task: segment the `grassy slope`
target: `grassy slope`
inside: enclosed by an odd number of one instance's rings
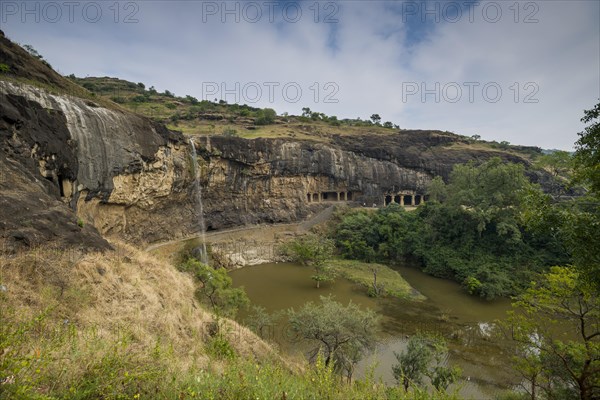
[[[204,369],[221,368],[206,350],[210,339],[206,331],[214,317],[199,305],[194,297],[194,285],[191,278],[148,254],[124,244],[114,243],[116,251],[83,255],[73,250],[41,248],[15,255],[0,255],[0,283],[7,289],[0,292],[0,355],[0,380],[12,375],[16,385],[30,386],[34,392],[49,390],[48,384],[56,394],[68,391],[73,384],[78,390],[102,388],[84,388],[80,385],[94,385],[90,379],[104,375],[107,380],[114,378],[108,369],[114,367],[118,374],[140,375],[136,379],[144,380],[142,366],[156,362],[167,371],[180,373]],[[229,341],[238,355],[263,362],[282,362],[281,358],[266,344],[249,331],[229,320]],[[0,386],[0,394],[9,388]]]
[[[14,255],[0,255],[0,399],[50,399],[65,398],[148,399],[153,398],[176,399],[363,399],[452,399],[453,395],[421,393],[418,389],[407,394],[397,388],[388,388],[373,379],[346,384],[331,369],[319,364],[311,367],[286,361],[248,330],[232,321],[226,322],[225,339],[235,351],[235,356],[223,355],[207,333],[207,327],[214,318],[194,300],[194,287],[191,278],[159,260],[129,246],[112,242],[117,251],[84,255],[74,252],[43,248]]]

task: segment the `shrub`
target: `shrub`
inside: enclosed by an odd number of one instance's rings
[[[223,135],[226,136],[237,136],[237,131],[235,129],[231,128],[228,127],[223,130]]]

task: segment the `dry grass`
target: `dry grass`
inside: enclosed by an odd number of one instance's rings
[[[54,354],[52,358],[68,370],[69,379],[79,379],[77,375],[89,373],[91,360],[103,360],[113,344],[123,343],[127,353],[141,365],[158,345],[169,351],[169,369],[183,371],[224,367],[207,355],[205,343],[209,340],[208,329],[213,320],[213,315],[201,307],[194,296],[195,287],[191,277],[176,270],[176,268],[126,244],[113,242],[116,251],[84,254],[74,250],[62,250],[50,248],[39,248],[14,255],[0,254],[0,282],[7,290],[0,292],[1,318],[3,325],[28,326],[21,351],[27,352],[33,349]],[[225,323],[225,336],[239,356],[259,362],[285,361],[249,330],[228,319]],[[54,342],[51,349],[48,344],[48,338],[60,332],[70,331],[71,338],[62,345]],[[77,358],[67,347],[73,347],[74,339],[78,344]],[[16,349],[4,348],[0,339],[0,354],[9,353]],[[59,353],[68,354],[69,362],[60,361]],[[31,324],[40,325],[31,331]]]

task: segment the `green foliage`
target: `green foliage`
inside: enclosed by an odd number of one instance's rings
[[[409,339],[406,350],[400,353],[394,353],[397,360],[397,364],[393,365],[392,369],[395,378],[403,387],[406,392],[410,386],[422,386],[424,382],[424,378],[428,377],[435,388],[439,391],[443,391],[447,390],[448,386],[458,380],[461,375],[461,369],[455,366],[447,366],[448,358],[448,349],[444,339],[436,336],[428,336],[417,334]]]
[[[333,300],[331,296],[325,297],[321,295],[321,304],[316,304],[310,301],[297,311],[291,308],[288,312],[290,327],[300,338],[310,342],[313,346],[311,353],[311,358],[315,359],[321,352],[325,358],[325,366],[334,363],[336,370],[352,371],[353,367],[362,357],[365,353],[373,348],[378,330],[378,316],[370,309],[363,310],[357,305],[351,302],[346,306]]]
[[[217,335],[209,339],[206,345],[206,352],[211,356],[218,359],[232,360],[236,358],[236,353],[234,349],[225,336],[221,334],[217,334]]]
[[[224,128],[222,134],[225,136],[237,136],[237,132],[235,129],[228,127],[229,128]]]
[[[268,330],[274,326],[281,313],[269,314],[264,307],[260,306],[253,305],[249,314],[247,318],[243,324],[247,326],[260,337],[264,339],[267,338]]]
[[[209,339],[204,347],[211,359],[204,367],[184,367],[172,349],[174,344],[158,340],[154,345],[146,346],[137,340],[140,331],[124,329],[112,339],[105,338],[106,329],[83,328],[75,324],[65,324],[61,321],[53,322],[49,317],[49,309],[27,319],[4,304],[0,295],[0,382],[0,399],[46,400],[55,399],[278,399],[334,399],[339,400],[354,399],[437,400],[458,398],[436,392],[428,393],[419,392],[399,393],[368,377],[364,380],[346,384],[335,373],[334,363],[326,364],[322,355],[313,366],[308,366],[301,372],[293,372],[280,361],[247,359],[235,354],[229,342],[221,336]]]
[[[3,74],[8,73],[10,71],[10,67],[6,64],[2,63],[0,63],[0,73]]]
[[[573,165],[573,161],[572,157],[570,153],[566,151],[561,151],[557,150],[550,153],[539,156],[535,161],[535,165],[539,168],[545,169],[550,171],[552,175],[556,177],[560,176],[567,177],[569,176]]]
[[[83,228],[85,226],[85,222],[80,218],[78,218],[77,221],[77,225],[81,228]]]
[[[575,162],[575,175],[578,181],[587,184],[594,195],[600,198],[600,103],[597,103],[593,109],[584,111],[584,117],[580,120],[585,123],[590,123],[583,132],[579,133],[579,139],[576,143]]]
[[[429,197],[429,201],[434,201],[441,202],[445,201],[448,195],[446,185],[443,180],[441,176],[435,176],[427,187],[427,194]]]
[[[275,111],[276,110],[274,110],[270,108],[264,108],[266,109],[259,110],[256,115],[255,122],[256,125],[266,125],[273,124],[277,115]]]
[[[355,260],[345,260],[335,259],[327,263],[335,270],[337,275],[343,276],[346,279],[359,284],[367,289],[367,294],[372,297],[387,296],[391,296],[399,298],[422,298],[414,293],[411,287],[398,272],[385,265],[374,263],[367,263]],[[376,285],[377,289],[373,286]]]
[[[200,262],[194,258],[190,258],[179,266],[179,270],[189,273],[201,284],[195,293],[201,302],[210,306],[217,315],[234,316],[241,307],[248,305],[249,300],[243,288],[233,288],[231,278],[224,268],[213,268]]]
[[[542,391],[546,398],[572,398],[591,399],[600,397],[600,322],[600,298],[592,285],[582,279],[574,267],[554,267],[538,282],[532,283],[529,289],[518,298],[514,305],[515,309],[506,323],[507,333],[516,343],[515,367],[530,384],[529,393]]]
[[[464,285],[470,293],[487,298],[512,295],[525,287],[535,274],[554,264],[568,260],[568,256],[560,242],[564,237],[547,232],[545,223],[532,224],[536,213],[527,204],[539,204],[543,194],[525,178],[522,165],[504,163],[499,159],[492,159],[480,165],[471,163],[455,166],[447,185],[439,178],[434,179],[427,190],[431,200],[414,212],[408,212],[395,203],[374,213],[363,210],[354,211],[344,216],[335,228],[333,235],[336,245],[344,257],[367,261],[400,262],[409,257],[420,261],[425,272],[437,276],[456,280]]]
[[[315,274],[311,277],[316,283],[318,289],[321,282],[326,282],[334,280],[335,276],[335,270],[328,265],[326,265],[326,261],[332,258],[335,247],[332,240],[313,234],[307,234],[284,244],[280,249],[280,253],[292,261],[311,266],[315,269]]]
[[[124,97],[118,96],[112,96],[110,99],[114,102],[119,104],[123,104],[126,103],[126,99]]]

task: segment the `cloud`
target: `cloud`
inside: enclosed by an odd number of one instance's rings
[[[263,88],[262,97],[254,105],[298,114],[304,106],[342,118],[369,117],[373,112],[406,128],[440,129],[468,135],[479,134],[486,139],[553,148],[570,149],[582,127],[579,121],[583,109],[592,107],[600,96],[599,21],[600,6],[597,2],[579,1],[521,2],[516,9],[513,2],[479,2],[466,9],[461,1],[461,19],[452,13],[452,2],[385,2],[381,1],[319,2],[275,2],[272,11],[262,2],[253,2],[261,8],[262,16],[255,23],[250,21],[257,16],[249,2],[152,1],[119,3],[118,24],[112,2],[97,2],[102,8],[102,19],[92,24],[76,13],[72,24],[64,18],[56,23],[21,21],[22,15],[4,16],[3,27],[8,36],[22,43],[30,43],[64,74],[73,73],[79,76],[114,76],[201,98],[207,81],[223,84],[230,89],[254,82]],[[435,94],[406,96],[406,86],[411,84],[439,93],[440,101],[436,103]],[[469,101],[466,82],[477,82],[474,101]],[[239,93],[241,103],[250,102],[256,94],[251,84],[246,97]],[[484,96],[493,97],[496,86],[502,89],[502,98],[493,103]],[[461,100],[452,104],[451,99],[457,86],[463,90]],[[277,82],[271,103],[267,82]],[[296,102],[292,102],[297,87],[301,88],[303,96]],[[233,94],[219,93],[213,96],[233,100]],[[493,23],[496,7],[503,14]],[[138,23],[123,23],[127,15]],[[239,13],[222,13],[225,6]],[[537,19],[537,23],[524,23],[526,18]],[[489,92],[481,92],[487,82]],[[282,90],[287,83],[288,94]]]

